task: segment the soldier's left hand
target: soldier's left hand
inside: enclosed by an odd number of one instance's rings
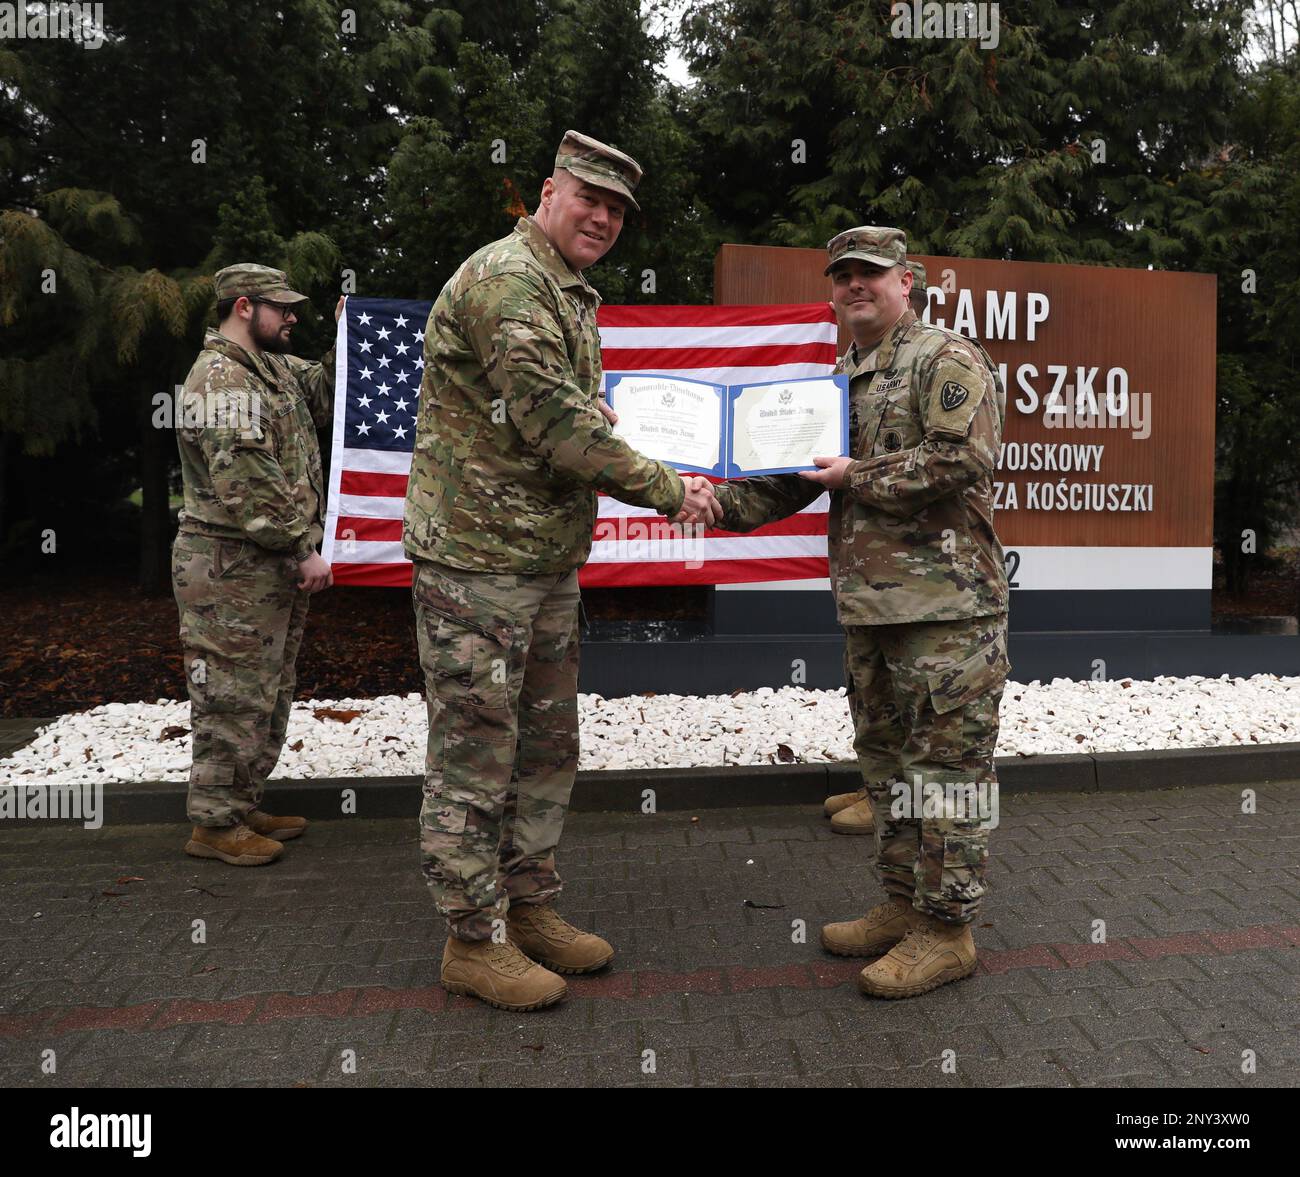
[[[340,296],[336,305],[335,314],[335,321],[338,322],[342,315],[345,303],[345,296]]]
[[[611,426],[616,425],[619,419],[617,414],[607,402],[602,399],[597,402],[599,409]]]
[[[808,480],[817,482],[829,489],[839,489],[845,481],[849,468],[855,460],[846,456],[838,457],[814,457],[813,461],[820,469],[813,471],[800,471],[800,476]]]

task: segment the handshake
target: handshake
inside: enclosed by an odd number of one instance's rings
[[[707,479],[701,476],[683,477],[685,492],[681,508],[669,521],[674,524],[712,526],[720,524],[723,518],[723,508],[715,494],[713,484]]]

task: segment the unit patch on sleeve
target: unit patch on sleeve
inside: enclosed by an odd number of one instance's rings
[[[967,400],[969,392],[966,388],[957,382],[949,381],[943,385],[940,396],[941,407],[946,411],[951,411],[957,408]]]

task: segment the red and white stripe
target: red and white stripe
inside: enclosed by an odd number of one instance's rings
[[[760,306],[604,306],[598,316],[605,373],[655,372],[731,385],[825,375],[832,371],[836,357],[837,324],[828,303]],[[690,540],[672,536],[656,512],[601,495],[591,555],[579,578],[584,586],[719,584],[819,578],[827,576],[826,541],[828,498],[824,495],[797,515],[744,535],[714,530]],[[332,562],[337,584],[409,586],[411,569],[400,543],[410,454],[343,449],[341,462],[336,446],[336,468],[332,471],[325,557]],[[336,379],[336,395],[343,396],[341,370]]]

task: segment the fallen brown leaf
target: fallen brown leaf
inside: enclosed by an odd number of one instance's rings
[[[319,720],[331,719],[346,724],[363,714],[362,710],[323,707],[313,710],[314,716]]]

